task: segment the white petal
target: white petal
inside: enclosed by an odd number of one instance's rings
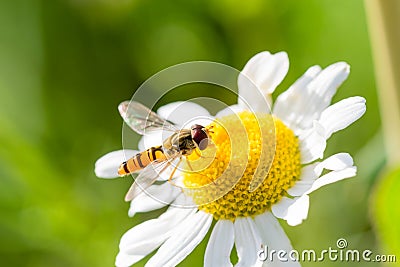
[[[208,111],[203,107],[195,103],[187,101],[177,101],[179,102],[174,102],[163,106],[158,109],[157,113],[164,118],[180,126],[184,125],[188,123],[192,120],[197,117],[209,117],[210,115]]]
[[[355,176],[356,172],[356,167],[352,166],[353,161],[350,155],[346,153],[339,153],[328,158],[322,162],[310,165],[303,168],[308,174],[310,178],[306,180],[313,181],[313,177],[318,176],[322,173],[323,169],[333,170],[332,171],[315,180],[310,188],[304,192],[305,187],[296,188],[295,192],[291,191],[292,195],[301,195],[300,197],[292,199],[286,197],[282,197],[281,201],[272,206],[272,211],[276,217],[284,219],[288,222],[289,225],[294,226],[300,224],[303,220],[307,218],[309,206],[309,194],[323,186],[350,177]],[[306,187],[310,187],[308,183]]]
[[[320,66],[312,66],[287,90],[278,96],[273,108],[273,113],[283,121],[289,128],[294,129],[300,128],[296,125],[300,122],[298,120],[299,115],[298,112],[301,112],[303,108],[303,104],[306,100],[306,88],[309,83],[318,75],[321,70]]]
[[[276,253],[271,260],[269,253],[272,249],[278,252],[281,250],[286,251],[284,252],[289,253],[293,248],[289,239],[285,233],[283,229],[276,218],[269,212],[262,213],[264,214],[256,216],[254,220],[259,232],[265,247],[262,255],[259,254],[260,258],[265,259],[264,265],[274,267],[297,267],[301,265],[297,262],[293,261],[289,258],[289,254],[283,257],[289,260],[286,261],[284,260],[282,261],[278,259]]]
[[[323,110],[328,107],[334,94],[335,94],[338,88],[348,76],[349,72],[349,65],[343,62],[339,62],[329,66],[323,70],[319,72],[319,67],[310,68],[306,73],[304,79],[303,77],[285,92],[277,98],[276,105],[274,113],[285,122],[285,124],[297,133],[298,130],[305,130],[311,127],[314,120],[318,120]]]
[[[151,185],[148,189],[144,191],[131,201],[130,206],[128,213],[129,217],[133,217],[135,213],[140,212],[145,212],[158,209],[163,207],[169,204],[176,199],[179,194],[181,193],[181,189],[177,187],[172,185],[168,181],[160,185]]]
[[[354,163],[352,157],[347,153],[339,153],[331,156],[327,158],[323,161],[318,164],[315,169],[318,176],[322,173],[323,169],[338,171],[350,167],[352,167]]]
[[[259,89],[255,83],[242,73],[240,73],[238,79],[239,94],[238,99],[238,104],[241,108],[245,110],[249,110],[254,113],[257,112],[270,113],[272,100],[270,95],[266,95]]]
[[[293,199],[296,201],[290,206],[289,206],[287,214],[284,219],[286,220],[289,225],[294,226],[301,224],[303,220],[307,218],[308,214],[309,206],[309,196],[307,195],[303,195],[303,196]]]
[[[175,228],[180,225],[183,220],[194,213],[194,209],[184,209],[171,207],[157,219],[149,220],[134,227],[125,233],[122,237],[120,243],[120,251],[116,259],[116,266],[129,266],[140,260],[157,248],[169,237]]]
[[[116,267],[129,267],[133,264],[141,260],[144,257],[141,255],[132,255],[126,254],[122,252],[119,252],[116,258],[115,263]]]
[[[242,218],[236,218],[234,223],[235,237],[235,242],[238,258],[238,262],[234,267],[247,267],[254,266],[259,263],[257,255],[257,251],[261,248],[262,242],[261,238],[258,232],[254,222],[251,218],[244,217]]]
[[[228,107],[218,112],[215,116],[216,118],[220,118],[226,116],[234,114],[236,114],[245,110],[244,108],[237,104],[229,106]]]
[[[293,199],[286,197],[282,197],[282,199],[271,207],[272,212],[277,218],[281,218],[281,219],[285,218],[286,215],[287,217],[288,208],[295,202]]]
[[[250,59],[245,66],[241,72],[246,76],[262,91],[264,95],[273,93],[275,89],[282,81],[288,72],[289,64],[288,55],[284,52],[280,52],[275,54],[271,54],[266,51],[257,54]],[[239,88],[240,91],[240,85]]]
[[[191,197],[183,193],[184,194],[180,194],[177,198],[171,205],[180,208],[196,208],[198,207]]]
[[[345,128],[357,120],[366,112],[365,98],[356,96],[345,99],[330,106],[323,111],[319,120],[320,124],[326,129],[325,138],[327,139],[335,132],[341,130]]]
[[[242,108],[250,110],[254,112],[261,112],[270,113],[272,101],[271,95],[275,89],[281,82],[286,75],[289,67],[289,61],[286,52],[280,52],[273,55],[266,51],[258,54],[249,60],[240,74],[239,73],[238,82],[239,94],[238,103]]]
[[[286,220],[289,225],[294,226],[300,224],[303,220],[307,218],[309,205],[309,195],[302,195],[301,197],[292,199],[284,197],[277,203],[272,206],[272,211],[275,216],[282,219]]]
[[[301,159],[301,163],[304,164],[311,162],[319,158],[322,158],[326,147],[325,130],[317,121],[314,121],[314,125],[313,128],[305,132],[299,136],[300,142]]]
[[[321,163],[315,163],[302,167],[301,172],[300,179],[290,188],[286,191],[292,196],[301,196],[311,188],[315,180],[319,177],[320,173],[319,173],[314,169]]]
[[[169,239],[162,245],[154,256],[149,260],[145,266],[149,267],[152,266],[156,267],[163,266],[175,266],[181,262],[203,239],[207,232],[211,224],[213,218],[211,214],[200,211],[186,219],[179,228],[175,230]]]
[[[341,170],[337,171],[333,171],[326,174],[317,179],[312,186],[306,193],[307,194],[308,194],[316,190],[325,185],[329,184],[348,178],[352,177],[356,175],[357,169],[355,166]]]
[[[209,267],[228,267],[233,265],[230,260],[230,256],[234,243],[234,227],[232,222],[228,220],[219,220],[216,224],[209,239],[207,247],[205,253],[204,262],[204,266]]]
[[[118,173],[118,169],[121,164],[122,163],[128,159],[132,157],[138,153],[138,151],[132,150],[117,150],[119,151],[114,151],[107,154],[106,154],[97,160],[95,164],[95,175],[101,178],[115,178],[119,176]]]

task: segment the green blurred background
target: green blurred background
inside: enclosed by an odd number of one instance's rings
[[[374,216],[369,216],[370,196],[377,178],[385,162],[371,52],[363,0],[253,0],[245,1],[223,0],[166,1],[124,0],[0,0],[0,254],[1,266],[113,266],[121,235],[132,226],[144,220],[155,217],[159,212],[140,214],[131,219],[127,215],[128,205],[123,199],[131,179],[100,180],[93,174],[94,162],[104,153],[121,148],[121,120],[116,108],[121,101],[129,99],[142,82],[164,68],[181,62],[198,60],[217,61],[241,69],[250,57],[263,50],[288,52],[291,66],[288,75],[277,91],[282,92],[311,65],[318,64],[324,67],[336,61],[347,61],[351,66],[351,74],[334,98],[334,102],[353,95],[361,95],[367,99],[367,113],[348,129],[333,136],[329,141],[326,155],[347,151],[352,154],[359,169],[357,177],[326,187],[312,194],[309,217],[301,226],[289,227],[282,223],[295,248],[320,250],[334,247],[338,238],[346,238],[351,249],[369,249],[378,254],[383,246],[373,229]],[[204,242],[179,266],[201,266],[206,242]],[[173,100],[190,98],[190,93],[183,92],[163,98],[159,105]],[[344,266],[341,262],[324,262],[324,266]],[[212,95],[211,89],[204,87],[203,96]],[[236,100],[230,95],[225,101],[231,105]],[[351,266],[364,266],[366,263],[345,263]],[[315,266],[322,263],[306,263],[302,266]],[[138,141],[137,136],[132,139],[132,145]],[[367,266],[379,266],[376,262]]]

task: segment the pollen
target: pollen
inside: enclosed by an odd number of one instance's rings
[[[254,216],[271,210],[271,206],[279,201],[283,196],[287,195],[286,191],[299,179],[301,170],[299,144],[298,140],[291,129],[285,126],[283,122],[269,114],[257,114],[245,111],[238,114],[229,115],[216,120],[206,127],[209,132],[210,143],[207,149],[202,152],[201,156],[195,153],[188,157],[191,171],[184,173],[184,192],[192,197],[199,209],[211,214],[216,219],[223,219],[234,220],[238,217],[245,217]]]

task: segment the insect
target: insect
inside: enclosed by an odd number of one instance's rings
[[[136,132],[143,135],[152,131],[160,130],[173,132],[173,134],[164,141],[162,145],[156,146],[139,153],[121,164],[118,170],[119,176],[124,176],[133,173],[137,171],[141,171],[130,188],[125,197],[125,201],[130,201],[136,197],[138,193],[147,188],[155,182],[161,173],[167,169],[175,160],[179,160],[175,166],[168,180],[171,180],[177,168],[181,162],[183,156],[188,156],[198,149],[205,150],[209,144],[209,130],[203,126],[196,124],[192,125],[190,129],[179,129],[172,123],[162,118],[142,104],[134,101],[124,101],[118,107],[120,114],[129,127]]]

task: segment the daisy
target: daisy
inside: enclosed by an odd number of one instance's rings
[[[331,100],[337,89],[349,74],[349,65],[341,61],[322,69],[318,66],[311,67],[287,90],[272,103],[271,95],[286,75],[289,65],[287,54],[283,52],[273,54],[262,52],[250,59],[238,77],[239,94],[238,103],[217,113],[214,118],[202,106],[189,102],[175,102],[162,107],[157,111],[158,115],[178,125],[185,125],[190,117],[211,118],[206,129],[212,129],[209,134],[215,148],[215,159],[199,172],[176,172],[176,176],[181,178],[185,187],[180,188],[168,182],[151,185],[145,192],[138,195],[131,203],[129,215],[169,206],[165,213],[158,217],[135,226],[122,236],[115,266],[130,266],[158,249],[145,266],[176,266],[201,242],[211,227],[212,221],[216,220],[205,253],[203,266],[232,266],[230,256],[234,245],[239,259],[235,266],[300,266],[296,261],[281,262],[276,259],[263,262],[258,258],[258,252],[263,245],[272,250],[290,252],[293,247],[277,219],[282,219],[292,226],[300,224],[307,218],[309,206],[309,194],[321,187],[356,175],[356,168],[350,155],[346,153],[338,153],[323,159],[327,140],[334,133],[345,128],[362,116],[366,112],[365,99],[361,97],[351,97],[330,105]],[[113,151],[96,161],[95,170],[97,176],[105,178],[117,177],[117,169],[122,162],[138,152],[133,150]],[[151,135],[145,135],[139,143],[140,150],[163,143],[160,132]],[[266,101],[272,108],[270,113]]]

